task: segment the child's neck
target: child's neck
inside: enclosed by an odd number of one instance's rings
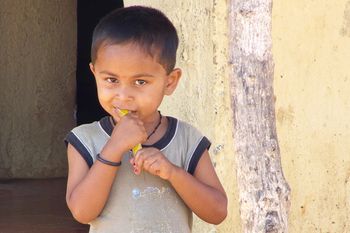
[[[144,144],[149,145],[151,145],[155,143],[159,140],[165,135],[167,128],[168,123],[167,118],[163,116],[159,113],[159,120],[149,124],[145,124],[145,128],[147,132],[148,136],[148,138]]]

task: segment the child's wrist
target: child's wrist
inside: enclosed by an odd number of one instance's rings
[[[172,163],[171,168],[169,172],[169,176],[167,180],[171,183],[175,180],[173,179],[176,178],[176,174],[180,171],[181,168],[173,164]]]
[[[112,146],[108,142],[102,150],[100,154],[101,154],[107,159],[113,162],[120,162],[122,159],[123,154],[127,151],[129,150],[125,149],[124,149],[118,146]]]

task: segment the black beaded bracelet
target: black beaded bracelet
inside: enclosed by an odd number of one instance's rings
[[[106,160],[103,158],[102,158],[100,154],[97,154],[96,159],[102,163],[104,163],[104,164],[117,167],[117,166],[121,166],[122,162],[121,161],[119,162],[114,162]]]

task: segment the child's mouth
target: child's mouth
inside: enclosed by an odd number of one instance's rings
[[[116,110],[120,112],[123,116],[129,114],[129,113],[134,114],[136,114],[136,111],[133,110],[123,109],[116,107],[115,108]]]

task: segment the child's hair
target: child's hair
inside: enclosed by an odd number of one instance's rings
[[[133,43],[138,46],[148,54],[156,59],[159,64],[161,64],[168,73],[174,69],[176,61],[176,52],[178,45],[178,36],[175,27],[167,17],[163,13],[156,9],[142,6],[130,6],[132,7],[121,8],[113,11],[101,19],[101,20],[95,28],[93,34],[91,50],[91,62],[94,63],[96,59],[98,49],[102,46],[108,45],[128,43]]]

